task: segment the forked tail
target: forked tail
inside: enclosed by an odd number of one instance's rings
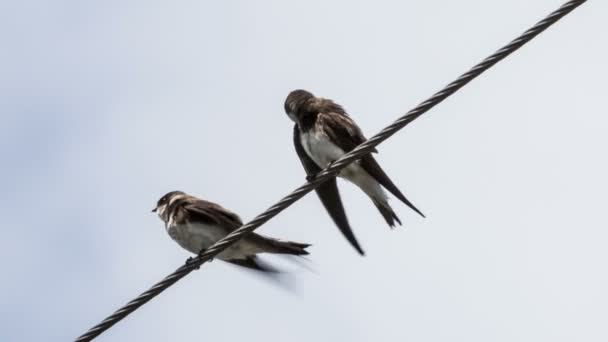
[[[396,223],[394,222],[396,222],[400,225],[401,225],[401,221],[400,220],[388,203],[389,202],[385,199],[382,200],[372,199],[373,202],[384,218],[389,226],[392,228],[395,227]]]

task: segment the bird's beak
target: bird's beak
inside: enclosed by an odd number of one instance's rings
[[[153,212],[153,213],[157,211],[158,208],[154,208],[151,212]]]

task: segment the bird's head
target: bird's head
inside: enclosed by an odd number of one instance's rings
[[[176,200],[188,196],[184,192],[180,191],[173,191],[166,194],[159,199],[156,206],[152,211],[153,212],[157,213],[160,218],[164,221],[168,221],[168,208],[170,204]]]
[[[313,94],[305,90],[299,89],[290,92],[285,101],[284,106],[285,111],[292,121],[298,122],[306,107],[306,105],[315,100],[315,96]]]

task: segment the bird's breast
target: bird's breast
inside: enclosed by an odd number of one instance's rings
[[[177,242],[183,248],[193,253],[199,253],[202,249],[206,249],[222,238],[226,235],[223,229],[214,225],[210,225],[198,223],[187,223],[185,224],[175,224],[169,227],[167,230],[171,238]]]
[[[301,133],[301,144],[308,155],[319,167],[324,168],[332,162],[338,159],[344,155],[344,151],[335,144],[331,140],[327,135],[321,132],[310,130],[309,132]]]

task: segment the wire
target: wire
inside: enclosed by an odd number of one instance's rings
[[[337,175],[340,170],[354,161],[371,152],[374,148],[465,85],[504,58],[521,47],[543,31],[586,1],[587,0],[574,0],[568,2],[532,27],[517,38],[478,64],[454,81],[371,138],[340,158],[318,174],[313,180],[301,186],[274,205],[248,223],[244,225],[201,253],[195,258],[180,267],[174,272],[134,299],[76,339],[77,342],[90,341],[107,330],[169,287],[240,239],[245,235],[252,232],[324,182]]]

